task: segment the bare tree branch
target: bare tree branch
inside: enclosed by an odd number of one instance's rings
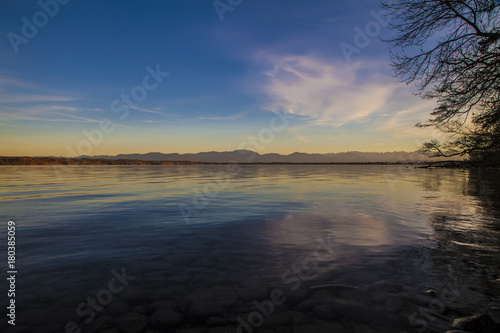
[[[396,0],[383,5],[389,12],[392,19],[390,26],[397,34],[394,38],[387,40],[393,47],[391,51],[392,66],[395,74],[408,84],[415,83],[422,97],[428,99],[437,99],[438,105],[431,113],[431,118],[425,123],[416,125],[421,127],[434,126],[442,130],[450,136],[450,141],[442,144],[436,141],[424,144],[423,150],[442,156],[447,156],[483,154],[487,152],[499,152],[500,135],[500,5],[496,0]]]

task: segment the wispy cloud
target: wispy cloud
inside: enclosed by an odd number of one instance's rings
[[[55,118],[41,117],[25,115],[18,114],[0,113],[0,120],[5,121],[37,121],[58,122],[74,122],[74,120],[66,118]],[[77,122],[88,122],[90,121],[86,121],[80,120]]]
[[[91,109],[82,108],[77,106],[76,102],[80,99],[77,94],[58,91],[51,91],[45,87],[30,83],[22,79],[0,73],[0,109],[2,112],[3,119],[16,120],[42,120],[53,121],[52,113],[56,111],[73,113],[90,111]]]
[[[94,119],[88,118],[72,115],[65,114],[57,112],[54,111],[55,114],[73,119],[75,119],[78,121],[82,122],[99,123],[103,120],[101,119]],[[118,126],[129,127],[129,126],[122,124],[110,122],[108,121],[110,123],[116,126]]]
[[[307,117],[310,123],[339,127],[354,122],[361,123],[373,120],[375,116],[382,114],[392,114],[398,111],[392,101],[397,96],[402,94],[413,98],[413,102],[418,101],[407,90],[403,84],[396,82],[390,77],[379,72],[377,63],[355,64],[335,63],[308,56],[291,56],[261,55],[259,56],[271,65],[272,69],[265,73],[268,79],[263,91],[270,97],[270,102],[266,107],[271,110],[285,110],[290,113]]]
[[[56,104],[58,105],[38,105],[25,107],[23,106],[1,106],[2,111],[7,111],[11,113],[14,118],[17,115],[21,116],[22,115],[49,115],[55,111],[66,112],[70,112],[74,113],[80,111],[85,111],[86,109],[76,107],[72,106],[64,105]]]
[[[45,102],[61,102],[74,101],[75,99],[74,97],[64,96],[39,95],[32,95],[26,94],[24,95],[16,95],[0,96],[0,103],[22,103]]]
[[[48,122],[66,122],[89,123],[99,123],[103,120],[99,119],[94,119],[72,115],[62,113],[54,111],[51,113],[60,116],[55,118],[45,114],[42,116],[21,114],[17,113],[0,113],[0,121],[25,121]],[[112,123],[113,125],[123,127],[130,127],[123,124],[116,123]]]
[[[160,112],[164,109],[160,108],[149,109],[136,106],[128,106],[129,108],[133,110],[142,112],[147,113],[155,114],[160,115],[164,117],[166,117],[165,113]]]
[[[12,87],[12,86],[25,88],[29,88],[33,87],[33,84],[29,83],[26,82],[20,79],[9,77],[4,75],[0,75],[0,89],[2,89],[6,87]]]
[[[70,106],[64,105],[47,105],[45,106],[38,106],[33,109],[37,110],[41,112],[52,111],[67,111],[71,112],[84,111],[84,109]]]
[[[390,133],[392,137],[397,138],[413,137],[417,140],[436,138],[442,137],[443,133],[434,127],[420,128],[415,126],[416,123],[425,121],[429,116],[429,111],[434,109],[436,105],[435,101],[425,100],[420,100],[413,96],[408,98],[406,106],[402,106],[395,112],[388,114],[380,115],[373,123],[373,130],[386,133]],[[411,99],[415,100],[417,102],[411,103]]]
[[[212,116],[214,117],[207,116],[203,116],[195,118],[195,120],[209,120],[228,121],[233,121],[241,118],[246,114],[242,112],[243,113],[240,113],[228,116]]]

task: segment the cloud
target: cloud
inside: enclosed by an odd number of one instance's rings
[[[33,85],[22,80],[14,78],[4,76],[0,76],[0,89],[2,89],[5,87],[11,87],[13,86],[18,87],[29,88],[33,87]]]
[[[325,125],[339,127],[351,123],[364,123],[375,119],[384,114],[393,115],[400,111],[399,107],[407,107],[406,103],[413,103],[421,101],[412,94],[405,85],[394,81],[394,79],[380,71],[381,64],[373,62],[348,64],[322,60],[311,56],[291,56],[259,55],[260,59],[264,59],[273,68],[267,72],[267,82],[264,87],[264,91],[268,96],[270,101],[266,108],[272,111],[284,110],[290,113],[303,116],[312,124]]]
[[[204,116],[198,117],[194,120],[215,120],[230,121],[237,120],[241,118],[246,114],[244,113],[240,113],[236,114],[228,116],[216,116],[212,117]]]
[[[155,114],[160,115],[164,117],[166,117],[166,115],[158,110],[163,110],[159,108],[152,109],[148,109],[136,106],[128,106],[129,108],[133,110],[142,112]]]
[[[65,105],[36,105],[34,106],[24,107],[20,106],[16,106],[12,107],[12,106],[7,107],[7,106],[2,107],[2,111],[9,111],[15,119],[16,115],[20,116],[25,115],[50,115],[56,111],[65,112],[71,112],[73,113],[81,111],[86,111],[86,109]]]
[[[20,103],[43,102],[59,102],[74,101],[75,99],[74,97],[64,96],[39,95],[11,95],[4,97],[0,97],[0,103]]]
[[[425,121],[429,116],[429,111],[434,109],[436,105],[435,101],[427,100],[422,100],[412,96],[407,98],[406,99],[406,105],[401,105],[392,113],[382,115],[374,121],[374,129],[381,132],[391,133],[393,137],[406,137],[410,136],[423,138],[424,137],[433,137],[441,133],[433,127],[425,128],[419,128],[415,126],[416,123]]]
[[[296,135],[297,140],[301,141],[302,142],[308,143],[312,141],[307,138],[307,137],[300,135]]]
[[[86,123],[100,123],[103,119],[94,119],[72,115],[60,113],[52,110],[52,114],[64,117],[62,118],[58,117],[58,118],[51,117],[48,115],[44,115],[44,117],[29,115],[25,115],[17,113],[4,113],[0,112],[0,121],[25,121],[48,122],[63,122]],[[130,127],[123,124],[111,122],[110,123],[116,126],[125,127]]]
[[[5,121],[25,121],[23,120],[32,121],[36,121],[57,122],[88,122],[90,121],[85,121],[83,120],[77,121],[69,119],[59,118],[45,118],[33,116],[28,116],[16,114],[1,113],[0,111],[0,120]]]
[[[68,117],[72,119],[76,122],[84,122],[95,123],[99,123],[103,121],[103,119],[91,119],[89,118],[72,115],[64,114],[57,112],[54,111],[53,113],[64,117]],[[128,126],[123,124],[107,121],[107,122],[116,126],[123,127],[130,127]],[[67,120],[70,121],[72,120]]]
[[[80,108],[70,106],[62,105],[49,105],[45,106],[39,106],[34,109],[41,111],[39,112],[54,111],[68,111],[72,112],[83,111],[85,110]]]

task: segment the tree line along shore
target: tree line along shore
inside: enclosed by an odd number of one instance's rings
[[[116,160],[97,158],[73,158],[51,157],[8,157],[0,156],[0,165],[74,165],[194,165],[217,164],[225,164],[223,163],[207,163],[201,162],[179,161],[148,161],[125,159]]]
[[[413,165],[421,167],[468,167],[477,165],[461,161],[443,161],[439,162],[421,161],[382,162],[351,162],[347,163],[343,162],[317,163],[315,162],[307,163],[277,162],[270,162],[266,163],[262,162],[240,163],[232,162],[205,162],[183,161],[149,161],[133,159],[120,159],[88,158],[74,158],[52,157],[14,157],[0,156],[0,166],[21,166],[66,165],[155,165],[224,165],[231,164],[254,165]]]

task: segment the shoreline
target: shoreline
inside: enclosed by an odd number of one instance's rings
[[[383,165],[409,165],[416,166],[420,168],[441,167],[461,167],[470,163],[459,161],[441,161],[437,162],[427,161],[412,161],[390,162],[235,162],[209,162],[187,161],[148,161],[132,159],[121,159],[83,158],[38,157],[16,157],[0,156],[0,166],[19,166],[23,165],[27,166],[32,165],[36,166],[47,165],[113,165],[226,165],[230,164],[249,165]],[[436,165],[438,164],[446,164],[446,166]]]

